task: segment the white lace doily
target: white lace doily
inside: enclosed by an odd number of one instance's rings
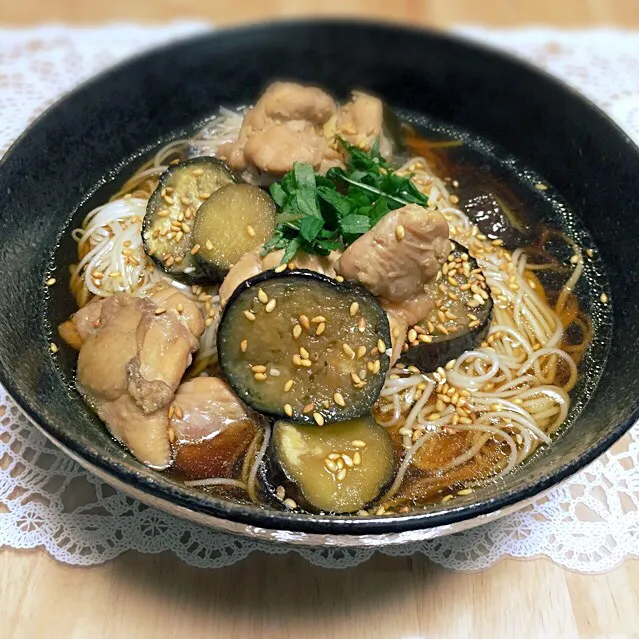
[[[148,553],[171,551],[192,565],[218,567],[237,562],[256,550],[272,553],[297,552],[315,564],[342,568],[366,561],[375,551],[368,549],[338,550],[286,549],[213,532],[145,506],[105,485],[75,464],[34,429],[0,387],[0,545],[18,548],[44,547],[53,557],[68,563],[88,565],[103,562],[131,549]],[[634,428],[613,451],[524,510],[480,528],[413,545],[379,550],[387,554],[422,553],[441,565],[461,570],[479,570],[506,556],[524,558],[545,555],[565,567],[586,572],[606,571],[630,557],[639,557],[639,425]],[[100,69],[144,48],[206,28],[202,24],[176,23],[161,27],[118,25],[87,29],[49,27],[18,31],[0,29],[0,154],[38,113],[65,92]],[[639,140],[639,33],[610,30],[571,32],[544,30],[491,31],[469,28],[459,30],[467,35],[504,48],[543,67],[572,84],[609,112],[635,140]]]

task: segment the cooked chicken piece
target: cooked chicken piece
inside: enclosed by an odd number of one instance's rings
[[[76,384],[81,393],[105,422],[113,435],[128,446],[136,457],[145,462],[157,467],[169,463],[168,448],[168,406],[198,344],[196,337],[202,332],[196,318],[181,320],[176,304],[181,304],[186,311],[193,302],[177,291],[170,299],[176,306],[176,310],[160,307],[148,298],[138,298],[122,293],[106,298],[94,300],[74,315],[72,320],[83,339],[78,359]],[[195,327],[196,335],[189,330],[190,323]]]
[[[413,204],[409,204],[387,214],[374,227],[351,244],[336,263],[335,271],[347,279],[358,281],[373,294],[392,302],[404,302],[423,292],[424,286],[434,278],[451,250],[451,244],[448,238],[448,225],[441,213]]]
[[[170,422],[176,442],[175,469],[189,479],[197,479],[213,477],[227,477],[231,474],[236,463],[247,448],[257,433],[256,425],[250,418],[245,407],[224,380],[212,377],[198,377],[182,384],[179,389],[174,400],[174,409]]]
[[[73,316],[71,320],[75,327],[80,339],[83,341],[91,334],[95,333],[100,326],[100,318],[102,311],[101,298],[94,298],[93,300],[78,310]]]
[[[335,134],[343,138],[350,143],[363,149],[370,150],[376,139],[379,139],[379,150],[381,155],[386,158],[390,158],[393,152],[391,143],[385,135],[383,130],[384,118],[384,106],[382,100],[364,93],[355,91],[352,95],[352,100],[338,109],[335,119]],[[324,131],[330,134],[330,124]]]
[[[97,401],[94,406],[98,415],[107,425],[112,435],[129,449],[138,460],[156,469],[163,469],[169,466],[171,462],[171,453],[168,435],[168,406],[147,414],[142,411],[129,394],[123,394],[115,401]]]
[[[68,345],[79,351],[83,343],[83,339],[76,326],[72,320],[68,320],[58,325],[58,332],[60,336]]]
[[[318,88],[285,82],[277,82],[270,85],[254,106],[245,116],[237,141],[220,146],[218,153],[234,170],[242,171],[252,166],[259,171],[281,176],[292,169],[294,162],[309,163],[317,172],[324,172],[332,166],[341,164],[339,153],[332,148],[323,134],[323,125],[336,113],[336,104],[331,97]]]
[[[382,306],[386,311],[390,319],[391,315],[397,324],[404,323],[408,326],[411,326],[425,319],[430,314],[436,302],[430,293],[423,292],[410,299],[403,302],[390,302],[384,299],[379,300]]]
[[[166,287],[159,290],[154,293],[151,298],[159,307],[174,311],[180,321],[184,322],[194,337],[199,337],[203,332],[205,327],[203,317],[196,303],[192,300],[188,298],[174,287],[167,285]]]
[[[84,340],[79,354],[77,368],[77,382],[82,394],[96,400],[113,401],[127,393],[129,378],[127,371],[128,364],[138,355],[138,330],[144,312],[154,313],[155,305],[148,300],[138,299],[125,294],[119,294],[112,297],[95,299],[76,313],[72,318]]]
[[[176,394],[173,404],[175,409],[170,420],[170,426],[174,429],[176,440],[193,442],[216,435],[227,428],[232,423],[248,419],[247,409],[223,379],[212,377],[197,377],[181,384]]]
[[[192,361],[192,355],[197,349],[199,343],[185,325],[176,318],[177,313],[165,312],[160,315],[146,316],[138,327],[137,339],[138,354],[127,363],[128,391],[144,411],[149,413],[170,402],[186,369]]]
[[[220,302],[223,306],[235,289],[244,281],[262,272],[275,268],[280,265],[284,252],[283,250],[272,251],[262,258],[260,254],[263,247],[258,248],[244,255],[230,270],[219,289]],[[294,259],[296,268],[311,270],[332,277],[336,275],[334,265],[342,253],[333,250],[328,256],[323,256],[308,254],[299,250]]]

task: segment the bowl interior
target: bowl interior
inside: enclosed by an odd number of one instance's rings
[[[4,275],[0,291],[0,356],[3,383],[29,416],[74,454],[109,475],[161,500],[203,513],[268,528],[321,533],[381,533],[440,526],[501,509],[546,489],[599,455],[631,426],[638,412],[639,379],[633,358],[639,347],[639,300],[631,283],[639,281],[638,253],[639,219],[632,208],[639,197],[639,151],[618,128],[582,98],[549,77],[498,53],[441,35],[397,27],[341,22],[319,22],[266,25],[206,35],[147,54],[99,76],[51,109],[23,135],[0,163],[0,257]],[[422,113],[488,139],[544,178],[591,235],[601,258],[593,263],[599,283],[608,278],[613,330],[609,344],[600,336],[592,346],[603,366],[590,372],[593,380],[600,376],[586,408],[553,445],[507,477],[454,504],[436,506],[424,513],[363,520],[284,513],[212,499],[145,468],[112,440],[69,383],[73,355],[63,349],[54,359],[49,353],[50,327],[44,319],[50,293],[44,285],[61,232],[76,211],[91,202],[108,196],[123,176],[122,169],[166,138],[209,116],[221,105],[249,104],[271,80],[285,77],[323,86],[341,98],[356,86],[376,92],[397,108]],[[75,307],[69,294],[57,287],[50,302],[54,320],[65,316]],[[55,274],[63,287],[69,275],[61,270]]]

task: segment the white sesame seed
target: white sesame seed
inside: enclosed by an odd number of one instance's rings
[[[602,293],[600,297],[600,301],[605,304],[607,303],[609,298],[608,297],[606,294],[607,293]]]
[[[276,494],[277,498],[281,501],[283,501],[285,497],[285,490],[283,486],[282,485],[278,485],[276,489]]]
[[[403,225],[398,225],[395,230],[395,235],[397,240],[400,241],[405,237],[405,229]]]
[[[245,310],[243,313],[247,320],[248,319],[250,321],[255,321],[256,317],[254,313],[253,313],[249,310]]]
[[[352,468],[354,465],[353,458],[346,454],[342,454],[342,458],[344,462],[344,463],[348,468]]]
[[[56,279],[52,277],[46,281],[46,285],[48,286],[52,286],[56,283]]]
[[[361,459],[361,454],[358,449],[353,455],[353,462],[355,466],[359,466],[361,464],[362,458]]]
[[[290,498],[287,498],[283,501],[283,505],[287,508],[293,510],[297,508],[297,504],[294,500]]]
[[[336,477],[338,481],[342,481],[345,479],[347,472],[346,468],[341,468],[343,469],[339,470],[336,476]]]
[[[352,359],[355,357],[355,353],[353,349],[346,343],[343,343],[342,346],[343,351],[348,358]]]
[[[255,229],[250,225],[247,225],[246,230],[249,236],[251,237],[255,237],[256,233]]]
[[[274,272],[279,274],[280,273],[284,272],[286,270],[287,266],[286,264],[282,264],[280,265],[274,269]]]
[[[342,407],[346,405],[344,398],[342,394],[338,392],[336,392],[333,397],[334,400],[336,404]]]
[[[248,347],[248,341],[249,340],[245,339],[241,341],[240,346],[242,352],[246,352]]]
[[[359,310],[359,306],[358,302],[353,302],[350,306],[349,313],[350,311],[350,315],[354,317],[358,312]]]
[[[52,353],[57,353],[59,349],[57,345],[55,343],[51,343],[50,345],[50,349]]]
[[[287,416],[291,417],[293,414],[293,409],[291,405],[287,403],[287,404],[284,405],[284,411]]]
[[[318,325],[315,333],[317,337],[318,336],[319,336],[324,333],[324,332],[326,328],[326,324],[323,322],[319,324]]]
[[[320,426],[324,425],[325,421],[323,416],[319,413],[314,411],[313,416],[313,417],[316,423]]]
[[[267,304],[269,300],[268,296],[262,288],[261,287],[258,291],[258,300],[263,304]]]
[[[265,309],[266,313],[270,313],[271,312],[275,309],[276,303],[276,299],[273,298],[266,304]]]
[[[284,388],[284,392],[289,392],[291,389],[293,385],[294,381],[291,379],[290,379],[285,383]]]
[[[254,377],[256,381],[266,381],[267,377],[268,376],[264,373],[255,373]]]
[[[338,470],[336,463],[332,460],[328,458],[326,458],[324,463],[326,468],[330,471],[334,473]]]

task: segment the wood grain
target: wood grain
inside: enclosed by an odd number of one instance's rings
[[[443,639],[463,637],[494,639],[599,638],[630,639],[639,637],[639,561],[629,561],[608,574],[595,576],[573,574],[544,559],[524,562],[506,559],[488,571],[470,574],[448,572],[419,556],[407,558],[376,557],[361,566],[341,571],[316,568],[296,556],[266,556],[257,554],[232,567],[208,571],[189,567],[171,555],[147,556],[130,553],[104,565],[90,568],[69,567],[52,560],[42,551],[0,551],[0,638],[94,639],[163,637],[263,639],[339,639],[416,638]],[[178,18],[198,18],[224,24],[284,16],[311,15],[355,15],[443,27],[461,23],[509,26],[535,23],[566,27],[581,27],[597,25],[639,26],[638,0],[541,0],[525,2],[505,0],[324,0],[320,3],[303,0],[144,0],[140,1],[22,0],[0,2],[0,25],[27,25],[49,21],[79,23],[125,20],[155,22]]]
[[[420,557],[394,558],[378,556],[362,566],[341,571],[312,567],[299,557],[255,555],[236,566],[214,570],[193,569],[171,555],[148,556],[131,553],[97,568],[80,568],[61,565],[40,552],[11,552],[0,554],[0,584],[4,614],[0,636],[14,639],[49,638],[86,639],[169,637],[208,638],[314,639],[461,638],[520,639],[606,637],[621,639],[639,636],[639,562],[630,561],[608,575],[590,576],[572,574],[546,560],[502,562],[488,571],[466,574],[449,572]]]
[[[60,21],[79,23],[121,20],[162,21],[177,18],[192,18],[209,20],[219,24],[229,24],[242,21],[299,16],[344,15],[407,21],[441,27],[462,23],[474,23],[497,26],[512,26],[524,23],[545,24],[567,27],[578,27],[607,24],[622,26],[639,26],[639,3],[635,0],[407,0],[260,0],[112,0],[104,1],[82,0],[22,0],[14,2],[7,0],[0,3],[0,24],[29,24],[35,22]]]

